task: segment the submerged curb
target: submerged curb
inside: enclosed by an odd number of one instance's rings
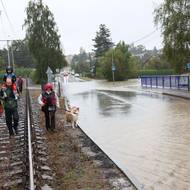
[[[102,163],[102,165],[100,167],[108,169],[108,170],[115,167],[123,176],[125,178],[128,180],[128,185],[124,188],[130,187],[130,190],[133,186],[133,189],[144,190],[144,186],[140,183],[132,173],[126,169],[125,171],[124,171],[103,151],[88,135],[78,126],[79,131],[85,136],[81,138],[87,138],[84,141],[83,147],[84,146],[89,146],[92,152],[96,154],[95,155],[90,157],[92,157],[92,159],[101,161]],[[109,174],[108,175],[109,177]]]

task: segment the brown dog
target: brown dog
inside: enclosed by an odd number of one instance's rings
[[[73,106],[75,107],[72,107],[68,110],[66,110],[64,120],[65,126],[67,123],[71,123],[71,125],[73,128],[77,127],[77,123],[79,111],[79,107]]]

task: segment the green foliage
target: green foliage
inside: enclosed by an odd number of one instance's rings
[[[155,10],[155,22],[156,24],[160,23],[161,24],[162,32],[164,39],[163,44],[164,42],[164,52],[167,57],[169,61],[174,67],[177,72],[181,73],[185,70],[186,66],[186,63],[188,63],[190,59],[190,1],[188,0],[166,0],[156,9]]]
[[[110,81],[113,79],[112,66],[114,64],[116,68],[116,69],[114,72],[114,77],[116,81],[124,80],[129,77],[130,73],[131,73],[132,63],[132,61],[130,66],[129,62],[131,55],[128,50],[128,45],[127,45],[123,42],[119,42],[115,48],[116,49],[111,49],[106,52],[104,57],[102,57],[101,62],[103,65],[103,73],[106,79]]]
[[[0,84],[3,82],[4,72],[2,71],[0,71]]]
[[[8,55],[7,57],[8,53],[7,49],[3,48],[5,49],[1,49],[0,52],[0,60],[1,64],[0,67],[1,69],[5,69],[6,67],[7,64],[8,66]]]
[[[4,62],[2,56],[0,56],[0,68],[3,68],[4,64]]]
[[[12,59],[13,61],[12,55],[14,55],[14,63],[13,67],[17,66],[20,67],[34,68],[35,66],[35,60],[32,56],[30,52],[28,47],[27,42],[26,40],[16,40],[15,42],[14,40],[9,48],[10,62],[11,66],[13,64]],[[4,48],[0,50],[0,66],[1,68],[5,68],[8,64],[8,50]],[[13,54],[11,53],[12,51],[13,53]]]
[[[48,7],[42,3],[42,0],[32,1],[33,0],[29,1],[27,9],[26,8],[27,18],[25,19],[25,23],[24,25],[27,29],[27,33],[26,37],[28,41],[28,43],[29,49],[36,61],[36,73],[37,81],[43,81],[47,80],[46,72],[48,65],[51,69],[55,73],[56,68],[60,69],[67,64],[64,56],[61,49],[60,41],[60,37],[58,34],[58,30],[55,23],[53,15],[50,11]]]
[[[15,73],[17,77],[20,76],[26,78],[27,77],[31,78],[31,76],[35,73],[35,69],[22,67],[15,67],[13,72]],[[0,71],[0,84],[3,80],[3,77],[5,73],[5,71],[6,70],[2,69]]]
[[[152,56],[146,63],[144,66],[145,69],[154,69],[159,70],[163,69],[161,70],[166,69],[170,69],[171,67],[170,65],[163,56]]]
[[[12,47],[14,54],[14,61],[15,65],[21,67],[34,68],[35,66],[35,61],[31,54],[29,50],[27,41],[25,40],[15,40],[17,41],[13,41],[12,46]]]
[[[108,28],[107,29],[105,24],[101,24],[99,27],[99,31],[96,32],[96,37],[92,40],[96,43],[92,46],[94,46],[95,57],[99,57],[103,56],[106,51],[111,47],[113,46],[112,40],[111,40],[110,36],[111,36],[110,32]]]
[[[105,71],[104,71],[104,68],[102,64],[101,67],[98,67],[96,68],[96,78],[98,78],[98,79],[104,79],[105,78],[105,73],[104,73]],[[102,63],[103,64],[103,63]]]
[[[30,77],[34,83],[38,84],[41,83],[42,84],[46,82],[44,81],[39,81],[37,75],[37,71],[33,71],[30,75]]]
[[[95,49],[92,51],[94,51],[96,60],[94,64],[94,73],[96,76],[96,72],[98,68],[96,67],[100,67],[100,61],[102,56],[104,56],[104,55],[113,45],[113,43],[110,37],[111,36],[110,32],[108,28],[107,29],[105,24],[101,24],[99,27],[99,31],[96,32],[96,37],[93,39],[92,40],[96,43],[93,45]]]
[[[31,68],[19,67],[18,69],[18,66],[15,70],[16,77],[17,76],[28,77],[32,76],[32,75],[35,71],[35,69]]]
[[[140,54],[144,53],[146,50],[145,46],[142,45],[134,46],[134,44],[132,44],[129,46],[129,50],[133,55]]]
[[[140,67],[140,63],[138,59],[134,56],[130,56],[129,61],[129,67],[128,71],[129,71],[127,74],[127,78],[136,78],[138,75],[138,70],[139,72],[141,65]]]
[[[74,56],[71,62],[71,68],[76,72],[74,73],[79,73],[83,75],[81,76],[85,76],[90,74],[90,66],[91,62],[90,61],[89,54],[86,53],[84,49],[82,49],[81,47],[80,52],[78,55],[74,55]]]

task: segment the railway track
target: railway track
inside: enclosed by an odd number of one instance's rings
[[[40,128],[39,121],[39,116],[37,111],[35,111],[35,108],[31,106],[30,101],[29,91],[27,89],[26,92],[18,101],[19,122],[18,129],[18,134],[11,138],[9,136],[4,115],[0,119],[0,189],[5,190],[13,190],[11,189],[20,190],[24,190],[31,189],[29,190],[39,189],[43,189],[43,185],[51,186],[53,180],[51,170],[47,165],[47,161],[48,157],[47,152],[47,147],[45,143],[45,137],[43,137],[43,132]]]

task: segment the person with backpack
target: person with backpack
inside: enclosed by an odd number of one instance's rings
[[[53,85],[50,83],[48,83],[44,85],[44,90],[40,96],[38,98],[38,102],[41,106],[41,110],[43,111],[45,115],[46,127],[47,131],[52,130],[50,131],[54,131],[55,127],[55,113],[58,106],[59,109],[59,101],[58,97],[53,89]]]
[[[13,85],[13,87],[16,81],[16,76],[14,72],[13,74],[13,68],[11,66],[7,66],[9,67],[6,67],[6,72],[3,77],[3,80],[5,83],[7,78],[11,78]]]
[[[18,128],[17,130],[19,118],[18,111],[17,98],[15,98],[15,95],[13,89],[13,85],[12,78],[8,78],[7,77],[6,82],[2,87],[0,91],[0,97],[3,102],[5,113],[5,118],[7,127],[8,127],[10,138],[15,135],[13,133],[18,134]]]
[[[6,67],[6,73],[4,74],[3,79],[4,83],[3,86],[6,86],[6,82],[7,78],[10,78],[12,82],[12,86],[13,92],[15,96],[16,99],[18,96],[17,89],[16,80],[16,76],[14,72],[13,74],[13,68],[11,66],[7,66],[9,67]]]

